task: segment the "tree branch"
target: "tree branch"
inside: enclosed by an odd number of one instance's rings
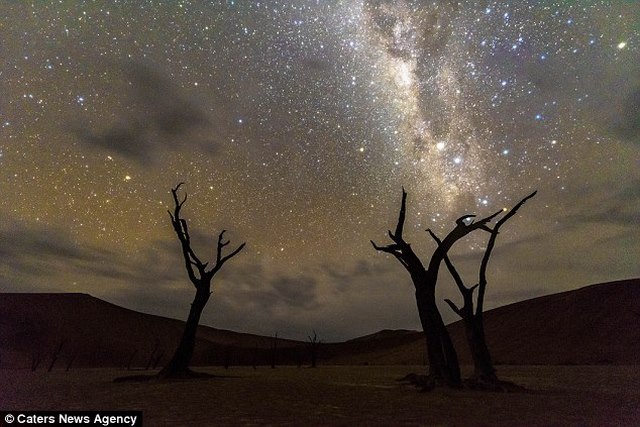
[[[402,186],[402,195],[401,208],[399,213],[398,222],[396,227],[395,236],[398,239],[403,240],[403,230],[406,214],[406,203],[407,193]],[[391,237],[391,233],[389,232],[389,233]],[[393,237],[391,238],[395,241]]]
[[[370,240],[370,241],[372,245],[376,250],[393,254],[399,252],[400,248],[398,244],[393,244],[385,246],[378,246],[374,241]]]
[[[460,275],[448,256],[448,254],[445,254],[444,259],[445,263],[457,286],[459,290],[464,297],[468,290],[465,285]],[[430,229],[426,230],[438,245],[442,245],[442,240]]]
[[[526,201],[537,195],[537,191],[534,192],[525,197],[519,202],[504,216],[496,223],[491,233],[485,252],[482,259],[479,272],[478,295],[476,307],[476,315],[482,316],[484,299],[486,293],[487,279],[486,275],[489,261],[499,232],[500,227],[516,214],[517,211],[524,205]]]
[[[410,244],[405,241],[403,236],[403,232],[406,215],[406,204],[407,194],[403,187],[402,194],[401,206],[395,231],[395,234],[388,230],[388,236],[395,243],[385,246],[378,246],[375,242],[371,241],[372,246],[378,251],[385,252],[393,255],[408,271],[413,276],[424,273],[425,269],[421,261],[412,249]]]
[[[229,244],[229,241],[224,241],[223,237],[225,230],[220,233],[218,237],[216,259],[216,263],[211,270],[207,271],[208,262],[203,263],[196,254],[191,245],[191,240],[187,221],[179,216],[181,209],[188,197],[186,193],[182,201],[178,196],[178,191],[183,184],[181,181],[176,187],[171,189],[172,196],[175,204],[173,214],[170,210],[169,213],[174,230],[181,244],[185,266],[190,280],[197,290],[205,281],[207,286],[213,276],[222,266],[227,261],[239,253],[245,247],[245,243],[242,244],[228,255],[224,256],[222,254],[223,248]]]
[[[456,227],[441,241],[432,231],[427,230],[432,236],[438,239],[435,241],[440,241],[430,260],[427,270],[432,277],[437,277],[441,262],[443,261],[453,244],[475,230],[486,227],[486,224],[502,212],[501,210],[477,221],[472,221],[467,224],[466,221],[470,218],[475,218],[477,215],[464,215],[456,220]],[[432,280],[432,283],[436,283],[436,280]]]
[[[462,318],[464,318],[462,311],[457,307],[455,303],[454,303],[449,299],[445,299],[445,302],[450,306],[452,310]]]
[[[189,279],[197,289],[200,284],[200,279],[203,277],[198,278],[193,267],[198,265],[193,263],[200,260],[192,257],[192,252],[190,246],[190,240],[185,220],[180,218],[180,211],[182,206],[186,200],[186,196],[181,202],[179,199],[177,193],[183,183],[179,183],[175,188],[171,189],[171,191],[175,205],[173,215],[170,210],[169,213],[174,230],[181,244],[182,251],[185,267],[187,271]]]
[[[218,268],[222,267],[223,264],[228,260],[235,256],[241,251],[242,251],[246,244],[247,243],[242,243],[241,245],[232,252],[226,256],[223,257],[220,261],[219,266]]]

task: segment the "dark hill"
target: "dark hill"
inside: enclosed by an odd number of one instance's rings
[[[485,312],[485,326],[488,343],[494,360],[499,364],[640,364],[640,278],[588,286],[580,289],[536,298],[501,307]],[[336,352],[334,362],[361,364],[424,364],[426,350],[422,333],[403,332],[368,336],[366,342],[349,342],[342,344],[349,347],[349,352]],[[448,327],[462,363],[471,364],[464,335],[464,328],[462,322],[455,322]]]
[[[73,358],[73,366],[127,366],[144,367],[165,361],[170,357],[179,339],[183,326],[181,321],[132,311],[83,294],[0,294],[0,367],[16,367],[29,368],[34,360],[41,359],[40,370],[47,367],[56,348],[62,345],[56,369],[61,369]],[[497,363],[522,364],[638,364],[640,360],[640,278],[590,286],[576,290],[532,299],[485,312],[486,333],[492,354]],[[425,359],[424,337],[420,332],[385,330],[342,343],[323,344],[320,353],[321,363],[348,364],[423,364]],[[222,364],[266,364],[270,363],[272,338],[221,330],[202,326],[199,330],[193,365]],[[304,343],[278,339],[278,364],[304,363],[307,355]],[[462,323],[458,322],[448,326],[462,362],[469,363]]]
[[[144,367],[165,361],[171,356],[180,338],[184,325],[182,321],[146,314],[123,308],[85,294],[75,293],[42,294],[6,293],[0,295],[0,367],[29,367],[34,360],[41,359],[41,369],[49,364],[55,349],[62,345],[59,358],[60,368],[73,358],[73,366],[123,366]],[[194,364],[220,364],[231,358],[230,363],[267,363],[272,338],[240,333],[201,326],[198,331],[196,349],[193,360]],[[294,341],[278,339],[278,347],[289,348],[299,345]]]

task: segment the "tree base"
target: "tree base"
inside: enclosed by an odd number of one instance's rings
[[[227,376],[222,376],[193,371],[190,369],[178,372],[165,372],[161,371],[155,375],[137,375],[118,377],[113,380],[115,383],[134,382],[140,383],[143,382],[154,382],[176,380],[189,380],[200,379],[223,378],[230,378]]]
[[[215,375],[194,371],[188,368],[184,369],[174,370],[162,370],[156,375],[161,379],[194,379],[213,378],[217,376]]]
[[[480,377],[472,377],[465,380],[464,383],[465,387],[474,390],[497,392],[502,392],[509,393],[526,391],[526,388],[509,381],[500,380],[496,378],[494,379],[488,379]]]
[[[474,377],[464,380],[463,385],[447,384],[443,378],[438,378],[428,375],[411,373],[403,377],[396,380],[402,382],[410,384],[421,390],[419,392],[427,392],[431,391],[437,387],[441,387],[445,386],[451,388],[459,389],[464,387],[473,390],[500,392],[519,392],[526,391],[525,388],[514,383],[497,379],[489,379]]]
[[[419,374],[411,373],[403,377],[396,380],[399,382],[403,382],[408,383],[420,389],[421,392],[427,392],[432,390],[438,387],[446,387],[458,389],[463,386],[460,384],[456,384],[445,381],[445,379],[441,377],[436,377],[432,375],[425,375]]]

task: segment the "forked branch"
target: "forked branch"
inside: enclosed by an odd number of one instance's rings
[[[490,230],[490,237],[484,254],[481,263],[479,273],[479,282],[478,295],[476,309],[476,315],[482,316],[484,299],[486,290],[487,282],[486,274],[489,260],[493,251],[500,227],[516,214],[519,209],[525,204],[525,202],[534,197],[538,193],[535,190],[534,192],[525,197],[512,208],[498,221],[492,230]]]
[[[216,263],[211,269],[207,270],[208,262],[202,262],[191,247],[191,241],[187,221],[180,217],[181,209],[188,197],[186,193],[181,201],[178,195],[178,191],[184,183],[180,182],[176,187],[171,189],[172,196],[174,201],[174,207],[173,212],[168,211],[170,216],[173,228],[181,244],[183,257],[186,269],[190,280],[197,289],[201,286],[207,286],[211,279],[224,263],[239,253],[244,247],[246,243],[243,243],[228,255],[223,256],[223,248],[231,242],[223,240],[224,229],[219,235],[217,244]]]
[[[425,271],[423,264],[411,248],[410,244],[405,241],[403,235],[403,231],[406,214],[406,204],[407,194],[403,187],[402,189],[402,197],[401,206],[395,231],[395,233],[388,231],[388,236],[395,243],[385,246],[380,246],[371,240],[371,244],[377,251],[384,252],[391,254],[412,274],[419,274]]]

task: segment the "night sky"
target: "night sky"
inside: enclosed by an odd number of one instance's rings
[[[193,293],[166,210],[173,205],[169,189],[182,181],[189,198],[183,209],[202,260],[214,257],[217,232],[226,228],[234,246],[246,241],[246,250],[226,264],[214,282],[214,293],[203,315],[203,324],[247,332],[303,338],[314,328],[324,340],[346,339],[385,328],[420,328],[410,278],[393,257],[374,251],[368,240],[387,244],[386,230],[395,227],[403,185],[409,194],[406,238],[425,259],[434,248],[426,227],[444,236],[462,214],[486,215],[512,205],[535,189],[539,192],[502,229],[489,271],[488,307],[599,282],[640,276],[640,3],[636,1],[444,1],[392,0],[63,1],[0,2],[0,290],[15,292],[83,292],[137,310],[185,319]],[[479,232],[456,246],[452,258],[473,285],[487,233]],[[439,286],[440,297],[458,297],[444,268]],[[456,316],[443,306],[446,321]]]

